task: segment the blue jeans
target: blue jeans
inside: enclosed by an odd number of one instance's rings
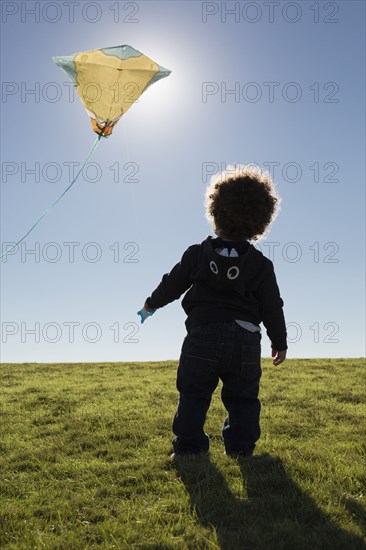
[[[261,373],[261,334],[257,332],[253,333],[241,327],[233,320],[206,324],[191,328],[183,342],[177,374],[177,388],[179,392],[179,401],[172,428],[175,437],[172,442],[175,454],[208,452],[209,448],[209,437],[204,431],[204,425],[213,393],[221,378],[222,382],[221,399],[228,413],[222,427],[222,432],[226,453],[231,454],[237,453],[252,454],[256,442],[260,436],[260,402],[258,398]]]

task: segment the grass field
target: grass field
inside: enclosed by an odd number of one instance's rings
[[[175,386],[176,362],[85,364],[3,364],[0,368],[0,547],[7,549],[90,549],[97,548],[267,550],[351,550],[366,549],[366,530],[364,364],[364,359],[290,359],[277,368],[267,359],[262,359],[263,372],[260,396],[262,404],[261,421],[262,434],[253,458],[232,459],[224,455],[220,428],[226,412],[220,400],[220,384],[213,397],[205,428],[211,439],[210,457],[171,460],[171,427],[178,396]]]

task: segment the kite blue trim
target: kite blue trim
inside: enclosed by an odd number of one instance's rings
[[[33,230],[40,222],[56,205],[69,190],[74,184],[87,163],[98,144],[102,136],[98,135],[91,148],[81,167],[73,180],[70,184],[62,193],[42,214],[24,236],[19,240],[11,247],[4,252],[0,257],[0,259],[7,255],[11,251],[23,241]]]
[[[75,69],[74,61],[73,61],[75,56],[73,55],[71,56],[58,56],[52,57],[53,62],[61,68],[74,83],[76,86],[77,82],[77,77]]]
[[[143,54],[142,53],[134,48],[128,45],[121,45],[112,47],[105,48],[101,48],[101,50],[104,54],[108,55],[112,55],[118,57],[123,60],[127,59],[131,57],[139,57]]]

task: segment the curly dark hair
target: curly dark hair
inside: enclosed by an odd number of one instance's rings
[[[269,173],[251,165],[239,165],[238,167],[228,166],[226,170],[219,175],[213,177],[206,191],[205,203],[207,219],[212,222],[214,231],[221,237],[233,240],[246,240],[259,241],[268,231],[269,226],[279,212],[281,199],[276,192],[274,183],[271,178]]]

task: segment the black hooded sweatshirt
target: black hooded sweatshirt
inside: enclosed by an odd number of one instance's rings
[[[248,321],[258,325],[263,322],[273,349],[279,351],[287,349],[287,336],[283,308],[284,303],[280,295],[274,271],[273,263],[249,242],[227,241],[209,236],[202,243],[189,246],[183,255],[180,262],[175,265],[171,271],[163,276],[161,282],[146,301],[149,308],[160,308],[177,299],[186,292],[181,304],[187,316],[186,325],[187,330],[194,326],[217,321],[239,320]],[[239,255],[234,257],[220,255],[215,248],[235,248]]]

